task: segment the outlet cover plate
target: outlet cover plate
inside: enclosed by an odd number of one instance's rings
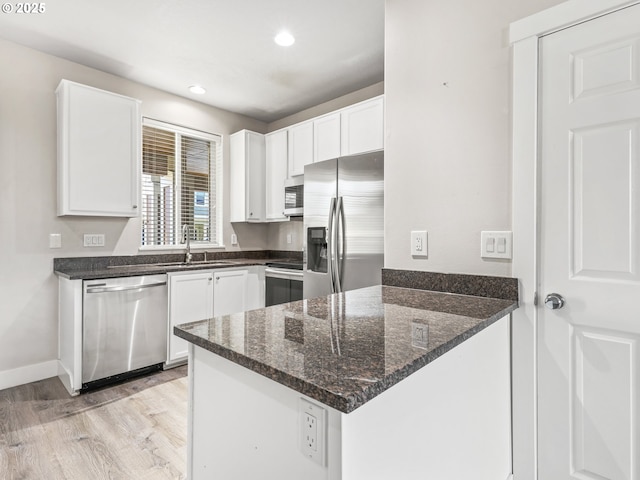
[[[301,397],[299,400],[299,443],[301,452],[308,458],[309,458],[319,465],[324,467],[326,463],[326,432],[327,428],[326,409]],[[316,426],[312,433],[315,437],[315,444],[308,442],[309,431],[310,425],[309,420]]]
[[[512,259],[512,231],[481,231],[481,257],[483,258]]]
[[[411,231],[411,255],[414,257],[428,257],[428,240],[427,231]]]

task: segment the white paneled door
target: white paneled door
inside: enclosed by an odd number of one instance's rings
[[[538,456],[540,480],[640,480],[640,180],[640,4],[543,37],[540,44],[541,85],[540,134],[540,260],[538,355]]]

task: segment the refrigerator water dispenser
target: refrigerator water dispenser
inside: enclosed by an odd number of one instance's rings
[[[327,273],[327,229],[324,227],[309,227],[307,230],[307,270],[322,273]]]

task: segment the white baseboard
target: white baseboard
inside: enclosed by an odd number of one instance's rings
[[[0,371],[0,390],[9,388],[57,376],[58,374],[58,360],[52,360],[45,362],[26,366],[10,370]]]

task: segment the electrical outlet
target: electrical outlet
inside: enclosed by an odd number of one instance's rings
[[[235,234],[231,234],[231,245],[236,245],[238,244],[237,235]]]
[[[105,234],[84,234],[83,239],[83,243],[84,247],[105,247]]]
[[[412,328],[412,346],[423,349],[428,349],[429,328],[428,324],[417,322],[412,322],[411,326]]]
[[[427,231],[411,231],[411,255],[415,257],[428,257]]]
[[[317,419],[312,415],[306,412],[303,418],[303,428],[306,433],[303,440],[305,444],[305,449],[309,449],[315,452],[317,451]]]
[[[300,444],[300,451],[307,457],[322,466],[325,466],[326,436],[326,410],[321,407],[300,397],[299,406]]]

